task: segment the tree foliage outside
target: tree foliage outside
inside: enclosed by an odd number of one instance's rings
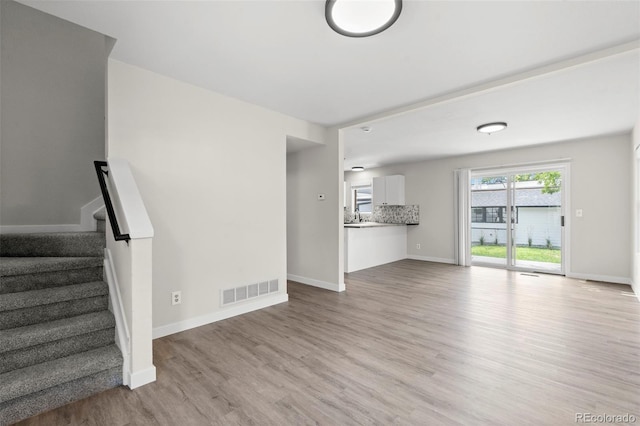
[[[560,191],[561,177],[561,173],[558,171],[550,171],[546,172],[542,172],[530,174],[522,175],[515,175],[515,182],[536,181],[543,186],[542,193],[548,194],[552,194],[556,193]]]
[[[540,191],[545,194],[553,194],[560,191],[561,179],[561,173],[558,171],[550,171],[546,172],[540,172],[536,173],[515,175],[514,179],[517,182],[523,182],[536,181],[544,187]],[[508,179],[504,176],[500,176],[498,177],[490,177],[481,179],[483,184],[493,184],[500,183],[505,184]]]

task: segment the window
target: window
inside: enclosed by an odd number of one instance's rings
[[[484,209],[486,213],[485,220],[486,223],[504,223],[506,215],[502,212],[507,210],[503,207],[488,207]]]
[[[484,222],[484,208],[480,207],[475,207],[477,208],[472,208],[471,221],[475,223],[480,223]]]
[[[506,223],[506,207],[472,207],[471,212],[471,221],[474,223]],[[514,216],[514,222],[518,222],[515,219],[515,213]]]
[[[372,201],[372,187],[370,183],[364,185],[352,185],[352,212],[358,211],[362,213],[371,213],[373,208]]]

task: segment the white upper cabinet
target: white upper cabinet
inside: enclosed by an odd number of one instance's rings
[[[393,175],[391,176],[377,177],[373,178],[373,199],[374,205],[405,205],[405,177],[401,175]]]
[[[386,177],[374,177],[372,180],[372,196],[374,205],[379,205],[386,204]]]
[[[405,205],[405,177],[401,175],[386,176],[386,204],[391,205]]]

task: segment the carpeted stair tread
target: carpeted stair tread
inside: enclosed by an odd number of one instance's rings
[[[0,256],[7,257],[90,257],[102,256],[106,245],[104,233],[94,232],[57,232],[52,233],[12,234],[4,234],[0,235]]]
[[[98,372],[92,375],[83,377],[66,383],[15,399],[0,404],[0,425],[7,425],[12,424],[49,410],[57,408],[69,403],[86,398],[97,393],[122,385],[122,368],[120,366]]]
[[[93,216],[96,221],[97,228],[96,231],[104,234],[106,230],[106,210],[107,209],[103,208],[102,209],[96,212]]]
[[[122,356],[118,348],[114,344],[106,347],[100,348],[28,367],[23,369],[15,370],[0,375],[0,403],[1,403],[68,382],[122,365]]]
[[[103,257],[0,257],[0,277],[34,274],[94,267],[99,267],[103,265]]]
[[[0,299],[0,313],[6,311],[14,310],[55,303],[104,295],[108,295],[108,285],[104,282],[99,281],[87,283],[77,284],[67,286],[13,293],[5,294]]]
[[[104,228],[105,220],[104,211],[94,214],[99,232],[28,234],[0,234],[0,426],[11,424],[122,384],[122,372],[123,358],[120,350],[115,344],[115,318],[109,310],[109,288],[103,280],[105,237]]]
[[[96,296],[70,300],[24,308],[0,312],[0,330],[26,326],[38,323],[47,322],[89,313],[102,311],[108,309],[109,299],[109,295],[99,295]],[[6,297],[3,294],[0,299]]]
[[[101,262],[100,266],[95,266],[77,269],[71,269],[46,272],[35,274],[4,276],[0,278],[0,295],[2,294],[56,287],[94,281],[98,281],[103,279],[103,266]]]
[[[4,342],[0,348],[0,354],[7,352],[32,346],[39,345],[49,342],[108,328],[114,329],[115,325],[115,321],[113,316],[108,310],[91,313],[44,323],[37,324],[5,330],[0,330],[0,342]]]
[[[104,208],[100,210],[99,210],[93,214],[94,219],[98,220],[99,221],[105,221],[106,219],[106,209]]]
[[[114,344],[115,338],[115,331],[113,327],[77,335],[44,343],[39,345],[31,346],[0,354],[0,374],[13,370],[20,369],[33,365],[72,355],[78,353]]]

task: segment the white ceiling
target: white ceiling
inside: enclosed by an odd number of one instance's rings
[[[640,78],[640,51],[636,49],[577,66],[539,75],[535,77],[453,98],[382,120],[363,123],[344,130],[345,137],[348,142],[345,146],[345,170],[357,165],[370,168],[383,165],[497,150],[621,132],[630,130],[639,116]],[[501,132],[488,135],[475,131],[479,124],[505,120],[509,127]],[[372,130],[367,134],[360,129],[365,125]]]
[[[322,144],[315,142],[290,136],[287,136],[286,141],[286,153],[288,154],[304,150],[315,147],[322,146]]]
[[[324,1],[94,1],[22,0],[26,4],[116,38],[113,58],[315,123],[333,125],[363,121],[380,113],[481,85],[609,47],[640,40],[640,1],[404,1],[403,12],[393,28],[370,38],[347,38],[334,33],[324,22]],[[629,130],[638,114],[638,59],[636,51],[516,83],[500,86],[468,96],[461,96],[376,123],[367,140],[359,133],[347,130],[346,167],[356,163],[367,166],[538,143]],[[510,128],[501,134],[477,135],[470,131],[483,121],[508,120]]]

